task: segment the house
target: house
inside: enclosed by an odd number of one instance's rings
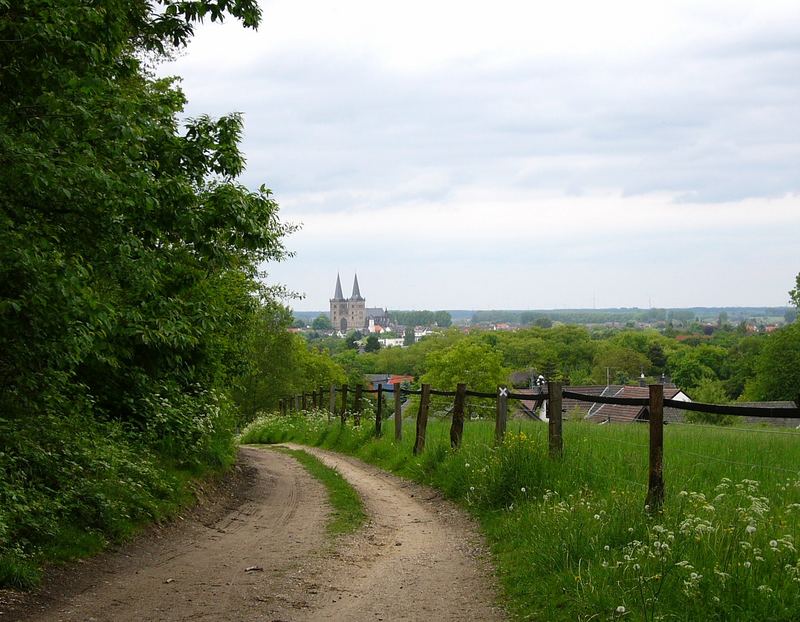
[[[376,390],[379,384],[381,384],[384,391],[392,392],[394,383],[410,383],[414,381],[414,377],[406,375],[393,375],[385,373],[383,374],[366,374],[365,377],[369,383],[369,390]]]
[[[602,424],[607,423],[625,423],[649,421],[649,406],[645,405],[639,406],[633,405],[599,404],[597,408],[592,410],[585,419]],[[635,386],[624,386],[612,396],[622,398],[649,398],[649,387]],[[674,385],[664,385],[664,399],[686,402],[692,401],[684,392]],[[685,421],[682,410],[665,406],[663,414],[663,419],[665,423]]]
[[[565,417],[582,419],[600,424],[611,423],[627,423],[645,421],[649,419],[648,405],[635,406],[608,404],[564,398],[562,402],[562,411]],[[564,387],[570,392],[599,397],[640,398],[649,398],[649,386],[608,385],[583,385]],[[531,400],[520,400],[519,412],[532,418],[547,421],[547,400],[535,399],[541,392],[539,388],[532,389],[516,389],[514,393],[531,395]],[[664,384],[664,398],[690,402],[690,398],[673,384]],[[667,407],[664,411],[664,422],[679,422],[685,420],[681,410]]]

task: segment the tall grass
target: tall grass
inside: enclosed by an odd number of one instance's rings
[[[546,426],[532,422],[512,422],[503,445],[493,447],[493,422],[468,421],[461,450],[449,448],[449,421],[431,420],[424,454],[412,457],[413,427],[407,422],[402,443],[395,443],[391,431],[376,440],[368,418],[360,429],[329,422],[321,412],[291,417],[263,416],[243,431],[242,441],[271,443],[289,440],[344,451],[404,476],[436,487],[471,510],[479,519],[491,545],[511,611],[524,619],[567,620],[800,620],[800,560],[796,548],[800,518],[800,434],[673,425],[665,427],[665,502],[662,512],[645,510],[648,429],[637,424],[604,426],[580,422],[564,422],[564,458],[548,459]]]

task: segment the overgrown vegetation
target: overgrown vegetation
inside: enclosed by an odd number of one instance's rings
[[[300,450],[285,448],[276,448],[291,455],[307,469],[309,473],[320,481],[326,488],[332,509],[332,514],[327,525],[328,533],[335,536],[355,532],[365,523],[366,517],[361,499],[355,490],[336,470],[329,467],[310,453]]]
[[[255,0],[112,0],[98,4],[75,0],[0,0],[0,321],[0,585],[28,586],[35,582],[42,562],[92,552],[110,538],[124,537],[142,521],[159,518],[185,500],[187,478],[231,463],[237,412],[228,394],[248,368],[248,335],[269,325],[264,316],[276,316],[275,290],[260,284],[258,266],[286,256],[281,239],[292,228],[281,223],[269,189],[249,190],[236,181],[245,164],[238,147],[243,122],[238,115],[179,120],[186,100],[172,79],[156,79],[147,68],[185,46],[197,21],[230,15],[252,28],[261,17]]]
[[[243,441],[270,443],[289,440],[343,451],[409,478],[435,486],[477,515],[489,539],[511,610],[523,619],[572,620],[796,620],[800,605],[800,557],[796,548],[800,530],[800,433],[783,430],[673,426],[665,427],[665,478],[668,492],[662,513],[648,513],[644,507],[647,471],[647,427],[634,425],[602,426],[570,421],[564,426],[564,459],[548,459],[546,426],[530,422],[513,422],[503,446],[493,447],[493,425],[475,420],[467,424],[461,450],[450,450],[447,420],[430,422],[426,450],[420,457],[412,456],[413,429],[407,422],[403,442],[397,445],[388,434],[375,440],[373,426],[329,423],[324,412],[287,417],[263,416],[246,428]]]

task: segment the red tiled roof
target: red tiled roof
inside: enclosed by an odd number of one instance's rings
[[[388,378],[387,384],[390,385],[397,383],[409,382],[410,383],[414,381],[414,377],[407,375],[393,375]]]

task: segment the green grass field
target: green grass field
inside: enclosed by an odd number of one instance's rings
[[[395,444],[390,420],[379,440],[368,417],[359,429],[330,422],[322,412],[289,417],[263,416],[242,432],[242,443],[272,443],[290,440],[345,452],[414,480],[435,486],[477,515],[491,546],[509,610],[522,619],[557,620],[800,620],[800,556],[795,548],[800,524],[800,433],[784,430],[673,425],[665,427],[664,466],[666,497],[662,512],[645,511],[648,428],[637,424],[604,426],[570,421],[564,424],[564,457],[558,461],[547,458],[547,425],[512,421],[503,446],[494,447],[492,421],[471,421],[466,423],[463,448],[455,452],[449,448],[449,420],[431,420],[424,454],[412,457],[414,421],[406,420],[403,441]]]

